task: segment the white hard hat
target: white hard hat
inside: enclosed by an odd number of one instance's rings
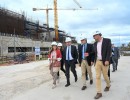
[[[52,46],[55,45],[57,46],[57,43],[55,41],[51,43]]]
[[[95,31],[93,34],[93,36],[98,35],[102,35],[100,31]]]
[[[58,43],[57,47],[58,46],[62,46],[62,43]]]
[[[80,40],[85,40],[83,39],[87,40],[87,38],[83,37],[81,37]]]
[[[70,42],[71,40],[70,36],[69,38],[68,36],[65,41],[66,42]]]

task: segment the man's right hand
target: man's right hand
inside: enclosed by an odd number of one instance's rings
[[[50,60],[56,60],[58,59],[50,58]]]
[[[109,66],[109,61],[105,61],[105,66]]]
[[[91,66],[93,66],[94,62],[91,62]]]

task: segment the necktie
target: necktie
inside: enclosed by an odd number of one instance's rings
[[[114,57],[114,48],[112,48],[112,54]]]
[[[83,44],[82,53],[82,57],[84,60],[84,52],[85,46]]]
[[[70,60],[69,55],[69,46],[68,49],[68,60]]]

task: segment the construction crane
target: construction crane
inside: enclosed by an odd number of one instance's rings
[[[47,34],[46,35],[48,40],[50,40],[50,36],[49,27],[49,13],[48,15],[50,8],[49,10],[48,5],[46,9],[43,9],[33,8],[33,11],[40,10],[45,10],[46,12],[46,17],[47,23],[46,21],[47,29]]]
[[[81,8],[79,9],[72,8],[68,9],[61,9],[63,8],[57,9],[57,0],[54,0],[54,9],[50,8],[48,8],[48,7],[44,9],[34,8],[33,7],[33,11],[40,10],[45,10],[46,11],[47,19],[47,24],[49,28],[49,25],[48,18],[49,14],[48,16],[49,10],[54,10],[54,19],[55,33],[55,40],[58,41],[59,39],[58,26],[58,14],[57,10],[74,10],[72,11],[79,10],[99,10],[97,8],[93,9],[80,9],[82,8],[79,3],[75,0],[72,0]],[[50,36],[50,32],[48,35]]]
[[[54,0],[54,16],[55,24],[54,22],[55,30],[55,38],[57,42],[59,39],[58,26],[58,18],[57,5],[57,0]],[[78,2],[76,1],[78,0],[72,0],[81,8],[82,8]]]
[[[81,8],[83,7],[76,1],[78,0],[72,0]]]
[[[55,40],[58,41],[59,39],[58,26],[58,18],[57,5],[57,0],[54,0],[54,18],[55,24],[54,22],[55,30]]]
[[[62,9],[57,9],[55,13],[57,14],[54,14],[54,19],[55,17],[54,21],[55,19],[54,27],[55,25],[55,36],[57,42],[59,39],[58,26],[58,15],[57,10],[74,10],[72,11],[81,10],[99,10],[97,8],[93,9],[78,9],[72,8],[68,9],[64,9],[60,8]],[[36,8],[33,8],[34,12],[36,10],[45,10],[46,11],[47,19],[47,29],[48,33],[47,36],[50,37],[50,33],[48,29],[49,29],[49,17],[48,19],[49,15],[49,10],[55,10],[51,8],[40,9]]]

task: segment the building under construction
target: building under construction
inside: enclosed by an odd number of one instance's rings
[[[0,56],[12,56],[15,54],[13,53],[18,54],[22,52],[33,53],[35,52],[35,47],[39,47],[42,54],[48,51],[51,45],[50,46],[51,41],[55,40],[55,29],[53,28],[49,28],[49,32],[47,31],[47,25],[45,24],[41,25],[40,26],[39,21],[35,21],[35,22],[29,19],[25,16],[24,12],[21,14],[14,12],[4,8],[0,7]],[[64,43],[65,37],[69,37],[71,36],[66,35],[64,31],[58,30],[59,34],[59,41]],[[74,37],[71,37],[74,41],[75,42],[76,42]],[[50,33],[49,38],[47,34]]]
[[[41,26],[39,25],[39,21],[34,22],[28,19],[27,18],[24,13],[24,12],[21,14],[8,10],[4,8],[1,8],[0,6],[0,32],[6,34],[4,35],[9,34],[7,35],[11,34],[20,35],[18,36],[23,36],[34,39],[39,39],[40,37],[40,35],[39,34],[46,31],[46,26]]]

